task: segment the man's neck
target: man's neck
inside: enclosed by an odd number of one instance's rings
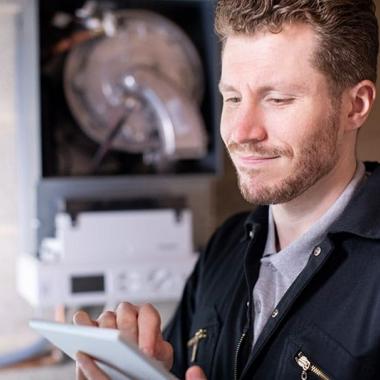
[[[272,211],[277,233],[277,250],[283,249],[299,238],[303,234],[333,205],[353,178],[356,168],[356,160],[349,162],[339,162],[334,169],[301,195],[289,202],[272,206]]]

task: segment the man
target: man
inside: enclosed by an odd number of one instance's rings
[[[380,169],[377,164],[361,164],[356,157],[357,132],[366,120],[374,103],[378,46],[378,28],[371,0],[220,0],[217,5],[216,27],[223,40],[222,69],[220,88],[224,101],[221,125],[221,134],[237,171],[242,194],[248,201],[261,206],[254,213],[235,215],[217,230],[187,283],[181,303],[163,338],[160,332],[159,314],[149,305],[139,306],[122,303],[115,312],[105,312],[94,322],[82,311],[75,316],[75,323],[121,328],[137,342],[143,351],[161,361],[179,377],[188,379],[374,379],[380,376],[380,212]],[[89,379],[106,379],[87,356],[79,355],[78,364]]]

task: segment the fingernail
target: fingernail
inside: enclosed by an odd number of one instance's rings
[[[152,349],[145,347],[141,349],[142,352],[149,357],[153,357],[154,355],[154,353]]]
[[[208,380],[205,377],[192,374],[188,375],[191,376],[186,380]]]
[[[207,380],[206,376],[201,368],[197,366],[193,366],[195,367],[191,367],[186,373],[186,380]]]

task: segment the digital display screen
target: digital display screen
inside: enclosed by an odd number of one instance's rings
[[[74,294],[78,293],[101,292],[105,292],[105,286],[104,275],[93,275],[89,276],[79,276],[71,277],[71,292]]]

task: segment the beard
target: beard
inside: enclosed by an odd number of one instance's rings
[[[235,152],[247,152],[264,157],[278,157],[293,160],[293,165],[289,168],[289,172],[285,177],[278,180],[272,178],[270,182],[264,180],[259,182],[259,171],[263,169],[254,169],[240,168],[235,165],[237,173],[239,187],[242,195],[247,202],[257,205],[279,204],[288,202],[299,196],[332,170],[338,161],[338,110],[334,113],[330,113],[315,131],[312,135],[307,136],[300,144],[300,148],[298,158],[294,158],[293,152],[290,148],[274,147],[267,148],[260,143],[250,142],[243,144],[230,143],[227,148],[231,158]]]

